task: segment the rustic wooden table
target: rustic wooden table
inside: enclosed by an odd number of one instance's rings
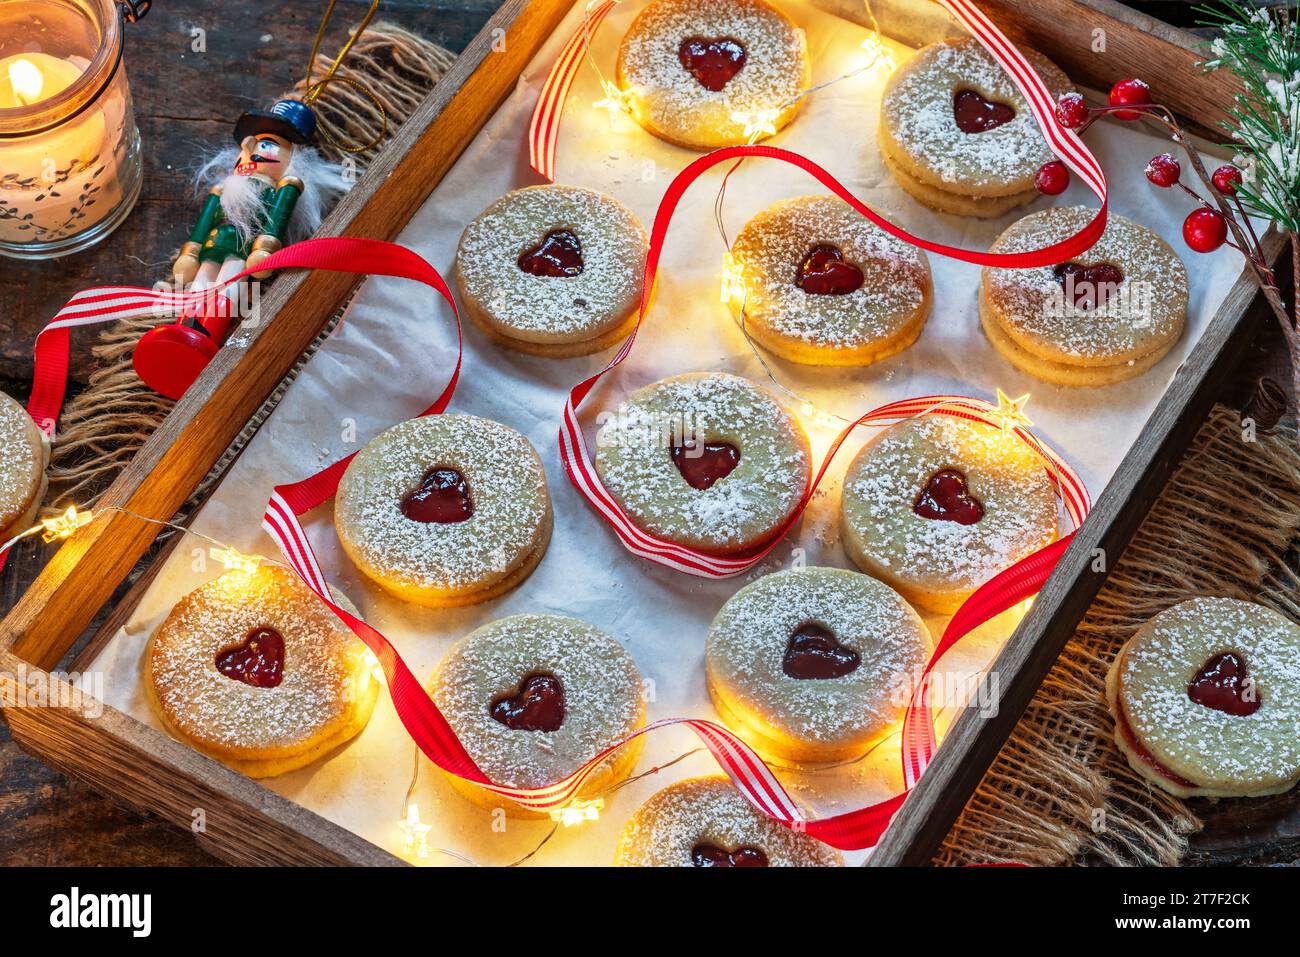
[[[109,280],[149,284],[162,276],[197,208],[189,187],[193,169],[202,155],[227,141],[233,121],[245,108],[261,106],[299,79],[324,3],[288,4],[194,0],[183,6],[159,0],[145,20],[129,28],[128,66],[145,153],[145,185],[135,212],[110,240],[90,251],[58,261],[31,264],[0,259],[0,286],[23,294],[0,296],[0,389],[21,398],[31,388],[31,344],[40,327],[77,290]],[[170,825],[127,810],[21,752],[0,723],[0,865],[187,865],[219,863],[196,846],[188,834]],[[1256,802],[1231,802],[1207,811],[1208,826],[1193,848],[1196,863],[1295,862],[1300,858],[1300,819],[1290,795]],[[460,0],[435,6],[426,0],[384,0],[380,15],[458,52],[478,31],[499,0]],[[1269,330],[1234,378],[1238,398],[1244,397],[1260,374],[1281,375],[1288,365],[1281,337]],[[368,5],[364,0],[339,0],[332,30],[322,49],[332,50]],[[84,383],[92,367],[88,347],[94,333],[75,334],[71,375],[74,388]],[[1132,4],[1173,23],[1186,24],[1192,19],[1188,4],[1171,1]],[[25,582],[8,580],[0,593],[7,602]],[[206,50],[194,50],[195,30],[201,30]]]

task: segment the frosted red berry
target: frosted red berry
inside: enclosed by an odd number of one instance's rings
[[[1169,188],[1179,181],[1181,173],[1181,166],[1175,157],[1168,152],[1154,156],[1145,167],[1145,174],[1149,181],[1160,188]]]
[[[1070,129],[1077,129],[1085,123],[1090,113],[1082,94],[1072,92],[1064,95],[1059,99],[1056,109],[1056,118],[1063,127]]]
[[[1058,160],[1049,162],[1041,167],[1035,176],[1034,183],[1036,188],[1042,193],[1048,195],[1058,195],[1066,190],[1069,183],[1069,172],[1065,164]]]
[[[1203,253],[1213,252],[1223,245],[1227,237],[1227,226],[1225,218],[1219,211],[1203,207],[1190,213],[1185,220],[1183,226],[1183,235],[1187,244],[1192,250]]]
[[[1212,181],[1216,189],[1224,195],[1234,195],[1242,181],[1241,171],[1233,165],[1227,164],[1216,169],[1212,176]]]
[[[1112,88],[1109,95],[1109,102],[1111,106],[1147,106],[1151,104],[1150,89],[1145,82],[1137,78],[1129,78],[1117,82]],[[1126,121],[1136,120],[1141,115],[1141,111],[1131,110],[1118,110],[1113,115],[1118,119]]]

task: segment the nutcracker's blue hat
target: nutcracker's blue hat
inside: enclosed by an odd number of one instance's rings
[[[275,103],[270,110],[251,110],[244,113],[236,123],[234,131],[235,140],[241,143],[247,136],[268,133],[277,135],[294,144],[309,144],[315,136],[317,122],[314,111],[300,100],[284,99]]]

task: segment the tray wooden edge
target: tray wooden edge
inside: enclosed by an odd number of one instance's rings
[[[1231,368],[1252,341],[1256,326],[1249,309],[1258,289],[1244,269],[1147,421],[1137,442],[1129,449],[1034,603],[989,669],[999,676],[993,713],[968,707],[956,718],[930,764],[869,859],[872,866],[927,864],[1001,749],[1104,582],[1107,573],[1091,570],[1097,550],[1102,550],[1108,569],[1118,560],[1213,404],[1217,375]],[[1261,240],[1270,262],[1276,262],[1287,240],[1272,229]]]

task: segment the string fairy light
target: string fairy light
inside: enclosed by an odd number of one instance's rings
[[[549,810],[549,818],[567,828],[598,820],[605,803],[601,796],[588,800],[575,799],[563,807]]]
[[[623,89],[603,78],[601,80],[604,96],[592,103],[594,107],[608,111],[612,121],[614,117],[624,114],[633,115],[632,94],[632,89]]]
[[[998,418],[1001,430],[1007,432],[1019,427],[1028,428],[1034,424],[1023,412],[1024,407],[1030,399],[1030,395],[1026,393],[1014,399],[1008,397],[1001,388],[996,388],[997,409],[993,414]]]

